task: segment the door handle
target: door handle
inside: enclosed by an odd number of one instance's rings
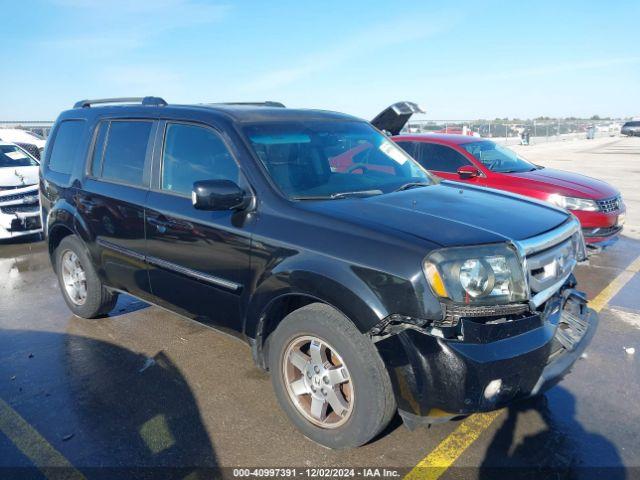
[[[160,215],[156,217],[155,217],[152,222],[155,226],[156,230],[160,233],[164,233],[166,232],[169,225],[167,219],[164,215]]]

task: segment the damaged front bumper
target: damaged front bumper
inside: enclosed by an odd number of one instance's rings
[[[42,231],[42,226],[37,186],[29,186],[4,192],[0,196],[0,239],[8,239],[26,235],[36,234]]]
[[[396,328],[392,334],[375,338],[378,349],[388,369],[395,392],[400,414],[410,428],[419,424],[429,424],[448,420],[457,416],[498,409],[514,401],[538,394],[554,385],[564,377],[590,342],[596,330],[598,319],[596,312],[587,307],[584,295],[567,285],[546,302],[543,310],[521,315],[509,321],[481,323],[477,319],[461,318],[459,333],[455,338],[444,338],[431,334],[428,330],[410,323],[404,328]]]

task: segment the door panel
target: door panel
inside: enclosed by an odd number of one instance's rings
[[[77,194],[78,210],[89,231],[94,235],[94,258],[99,274],[107,285],[147,299],[150,295],[150,285],[145,260],[146,246],[144,212],[150,181],[151,154],[158,122],[147,119],[112,119],[101,121],[95,128],[90,162],[84,184]]]
[[[89,229],[95,236],[98,257],[96,261],[102,277],[108,285],[143,297],[149,293],[150,289],[146,265],[144,261],[145,243],[144,207],[148,191],[131,187],[106,183],[89,178],[78,192],[78,209]]]
[[[485,184],[486,177],[480,176],[467,179],[462,179],[457,172],[459,167],[473,165],[464,155],[460,153],[450,146],[433,143],[421,142],[417,151],[417,159],[421,165],[440,177],[449,180],[463,182],[481,186]]]
[[[250,249],[249,215],[230,211],[214,212],[196,210],[188,198],[160,192],[150,192],[146,211],[148,264],[152,291],[159,304],[206,323],[240,330],[240,299],[248,280]]]
[[[151,287],[157,303],[208,324],[240,331],[242,314],[241,308],[249,278],[251,231],[254,216],[248,212],[196,210],[192,205],[191,194],[193,182],[200,180],[224,179],[234,181],[247,190],[249,189],[236,163],[217,132],[208,127],[186,123],[168,122],[159,126],[164,133],[158,136],[152,189],[147,200],[146,217],[147,257]]]

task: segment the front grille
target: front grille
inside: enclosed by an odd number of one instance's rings
[[[5,214],[24,213],[35,213],[39,211],[39,206],[36,202],[36,204],[28,204],[16,205],[0,207],[0,212]]]
[[[16,194],[10,195],[0,196],[0,203],[8,202],[13,201],[24,199],[24,198],[32,196],[37,196],[37,192],[33,190],[27,192],[23,192]]]
[[[532,305],[538,307],[548,300],[562,285],[570,276],[578,261],[586,259],[586,249],[578,220],[574,216],[558,227],[544,234],[517,242],[519,249],[524,256],[524,264],[530,291]]]
[[[576,240],[575,235],[546,250],[527,256],[527,265],[529,273],[529,285],[532,296],[550,287],[571,273],[576,264]]]
[[[610,198],[596,201],[600,211],[604,213],[609,213],[614,212],[620,210],[621,205],[622,201],[620,196]]]

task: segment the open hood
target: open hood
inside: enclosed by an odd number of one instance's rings
[[[388,132],[392,135],[398,135],[407,122],[414,113],[426,113],[423,109],[415,103],[406,101],[398,102],[388,107],[376,116],[371,122],[372,125],[380,130]]]

